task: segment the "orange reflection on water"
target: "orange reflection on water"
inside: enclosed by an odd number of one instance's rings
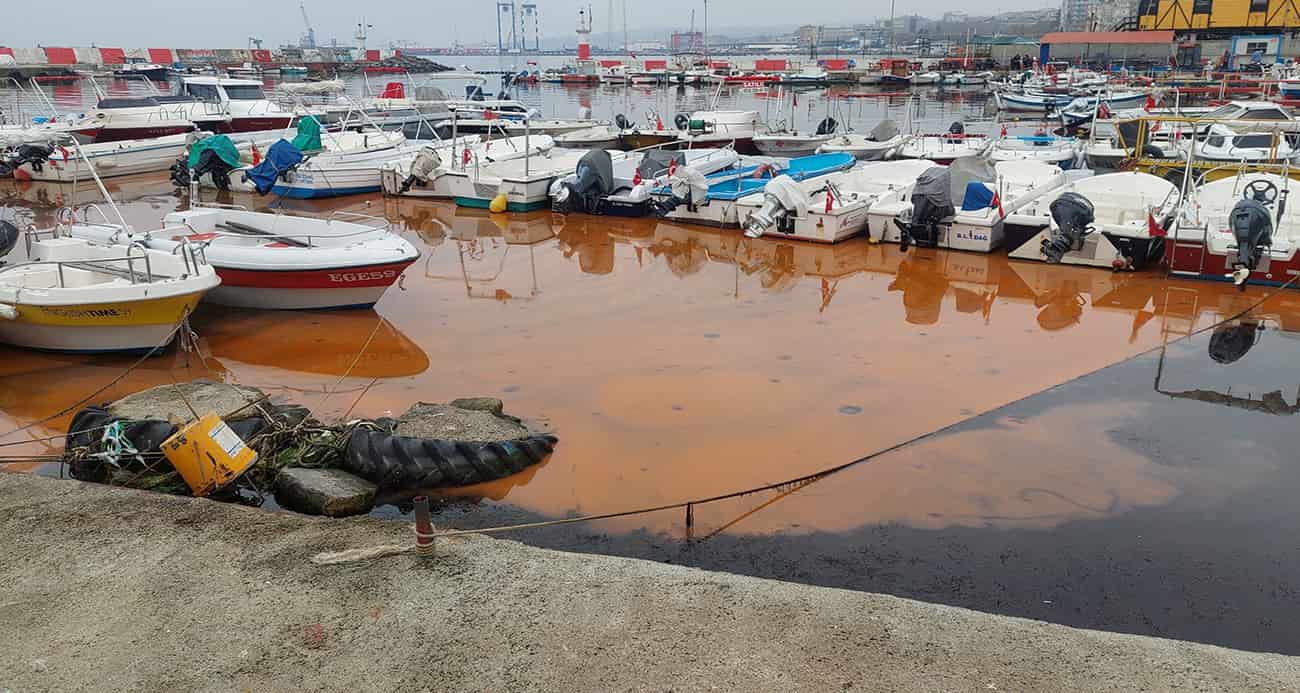
[[[414,402],[480,395],[501,396],[509,411],[556,432],[561,442],[548,465],[498,484],[455,492],[502,499],[542,515],[612,511],[703,497],[800,477],[976,415],[1120,361],[1231,308],[1240,298],[1227,286],[1166,281],[1162,277],[1008,261],[1006,257],[899,248],[857,240],[831,246],[786,242],[644,220],[488,214],[444,204],[360,197],[320,204],[292,202],[294,210],[385,213],[424,254],[371,313],[260,313],[203,308],[194,320],[218,376],[296,399],[322,416],[398,414]],[[1096,464],[1053,453],[1034,464],[997,456],[998,440],[1041,435],[1022,425],[927,443],[925,455],[944,462],[915,467],[916,451],[870,468],[881,480],[872,498],[836,491],[837,481],[817,483],[739,522],[733,532],[769,532],[788,527],[795,515],[803,528],[837,530],[880,521],[975,524],[995,517],[1047,524],[1093,511],[1164,502],[1177,492],[1177,481],[1161,477],[1129,452]],[[36,375],[40,398],[0,397],[0,408],[16,423],[55,411],[120,369],[124,361],[100,358],[93,376]],[[176,200],[155,195],[122,205],[130,223],[145,226]],[[616,528],[675,529],[682,521],[676,514],[610,522]],[[702,521],[722,525],[764,498],[698,512]],[[154,365],[129,381],[132,389],[168,381],[170,366]],[[1284,325],[1300,316],[1289,296],[1280,313]],[[268,201],[234,195],[233,202],[266,208]],[[360,360],[356,355],[377,323],[382,327]],[[10,363],[36,357],[8,350]],[[1102,416],[1088,414],[1084,425],[1101,426]],[[89,361],[71,357],[68,374]],[[351,362],[357,366],[327,399]]]

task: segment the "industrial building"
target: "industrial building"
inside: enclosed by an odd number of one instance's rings
[[[1297,0],[1140,0],[1137,12],[1137,27],[1144,30],[1171,30],[1177,33],[1177,56],[1179,64],[1189,67],[1207,63],[1232,69],[1242,69],[1256,62],[1267,64],[1293,59],[1300,55],[1300,40],[1294,36],[1300,28],[1300,5]]]

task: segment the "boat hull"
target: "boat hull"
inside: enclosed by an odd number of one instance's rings
[[[163,126],[127,126],[121,127],[105,126],[76,131],[80,135],[93,136],[95,143],[117,142],[126,140],[147,139],[153,139],[190,132],[195,129],[193,124],[179,125]]]
[[[121,301],[67,305],[36,305],[19,303],[17,320],[0,320],[0,342],[32,349],[76,353],[127,352],[145,352],[171,341],[169,337],[183,317],[192,312],[203,295],[203,290],[191,293],[133,301]]]
[[[217,273],[223,283],[209,294],[208,300],[213,303],[234,307],[270,310],[325,310],[372,307],[414,260],[352,267],[272,270],[251,270],[217,266]]]

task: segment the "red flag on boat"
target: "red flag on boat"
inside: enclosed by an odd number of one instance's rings
[[[472,159],[472,155],[470,150],[467,147],[463,152],[462,160],[464,165],[468,165]]]
[[[664,130],[664,125],[661,117],[656,113],[656,130],[660,131]]]
[[[797,92],[792,92],[792,104],[793,108],[798,106],[797,96]]]
[[[825,213],[829,213],[832,211],[834,204],[834,192],[832,188],[828,186],[826,189],[826,194]]]
[[[1099,104],[1097,113],[1097,117],[1103,119],[1109,119],[1111,116],[1111,112],[1108,106],[1105,102]]]
[[[251,147],[252,151],[252,165],[256,166],[260,164],[261,160],[260,150],[254,142]]]
[[[634,186],[640,185],[643,181],[643,180],[639,167],[635,172],[632,181]]]
[[[1152,94],[1148,93],[1144,106],[1144,110],[1148,112],[1152,111],[1156,106],[1154,98]]]
[[[493,110],[489,108],[490,109],[484,109],[483,115],[483,119],[489,121],[494,120],[498,117]]]
[[[1001,125],[1001,137],[1005,138],[1008,134],[1008,129],[1005,123]]]
[[[1167,236],[1167,231],[1158,224],[1150,210],[1148,212],[1148,234],[1153,238],[1162,238]]]
[[[998,211],[1000,218],[1005,218],[1005,213],[1003,209],[1002,203],[1000,199],[1000,196],[995,190],[993,198],[991,202],[991,207],[995,207]]]
[[[674,158],[670,163],[668,169],[668,176],[671,177],[675,175],[677,170],[677,160]]]

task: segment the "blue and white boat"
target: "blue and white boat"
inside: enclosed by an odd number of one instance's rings
[[[849,153],[838,152],[787,159],[756,157],[745,157],[741,162],[741,166],[706,176],[692,169],[682,169],[669,180],[668,184],[655,191],[661,216],[672,220],[721,227],[736,227],[741,223],[737,201],[753,195],[762,195],[765,187],[771,180],[779,176],[787,176],[795,182],[805,182],[853,168],[856,163],[855,157]]]
[[[988,159],[994,163],[1009,161],[1037,161],[1056,165],[1063,169],[1069,169],[1082,162],[1081,147],[1076,139],[1059,137],[1047,134],[1035,135],[1003,137],[994,141],[988,152]]]

